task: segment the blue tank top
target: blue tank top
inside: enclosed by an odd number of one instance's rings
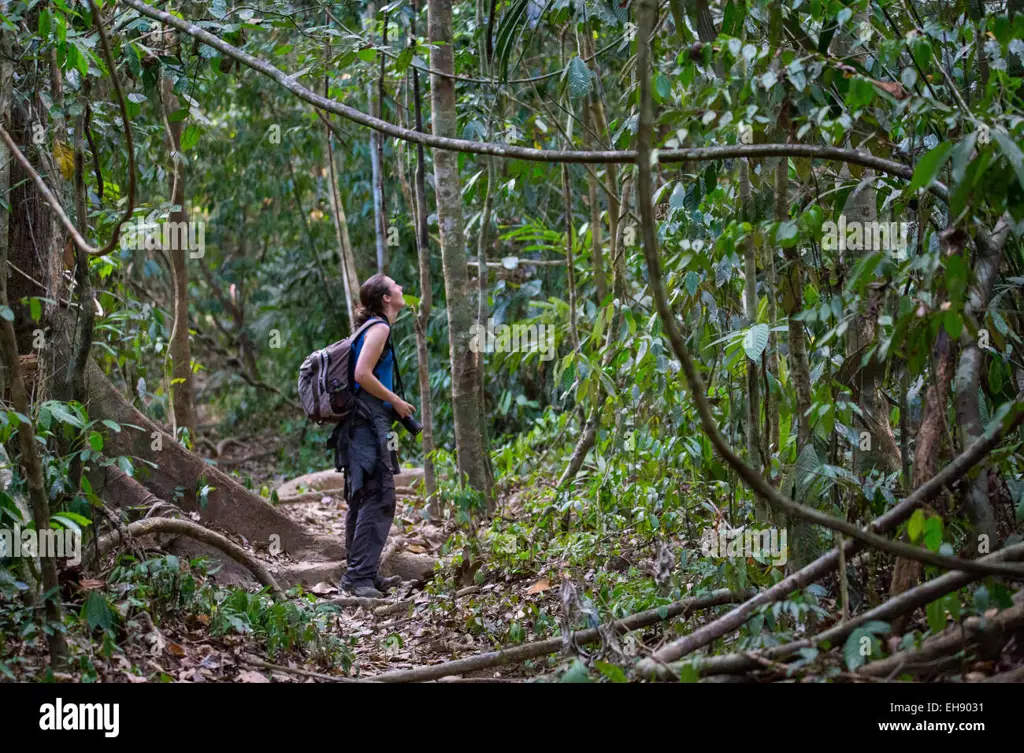
[[[393,380],[394,355],[392,349],[386,346],[377,365],[373,370],[374,374],[387,389],[394,391]],[[359,355],[366,335],[371,326],[358,337],[352,347],[354,357],[353,364],[353,370],[358,362]],[[374,316],[370,321],[378,321],[387,324],[386,320]],[[356,392],[361,388],[358,382],[353,379]],[[391,402],[384,401],[384,408],[391,409]]]

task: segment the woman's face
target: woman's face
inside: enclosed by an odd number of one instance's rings
[[[389,276],[388,281],[390,288],[390,292],[386,297],[386,302],[393,310],[398,311],[406,305],[403,295],[403,288],[399,285]]]

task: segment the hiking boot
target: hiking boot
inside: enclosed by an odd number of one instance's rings
[[[373,586],[363,586],[353,587],[346,585],[342,585],[342,590],[358,598],[371,598],[380,599],[384,598],[384,594]]]
[[[374,581],[374,587],[380,591],[385,593],[401,585],[402,581],[401,576],[395,575],[396,576],[385,577],[377,576]]]

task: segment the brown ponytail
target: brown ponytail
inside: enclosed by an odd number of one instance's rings
[[[391,293],[391,288],[388,277],[380,272],[368,278],[362,285],[359,292],[359,302],[356,307],[354,329],[358,328],[373,316],[385,317],[383,297]]]

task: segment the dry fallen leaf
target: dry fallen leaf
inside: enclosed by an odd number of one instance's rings
[[[551,588],[550,582],[547,578],[543,578],[535,583],[527,590],[526,594],[533,594],[542,592]]]
[[[899,82],[888,82],[876,80],[872,80],[872,83],[897,99],[907,99],[910,95]]]
[[[101,579],[84,579],[79,582],[79,586],[84,590],[94,590],[102,588],[105,584],[105,581]]]
[[[337,587],[326,582],[321,582],[309,588],[309,592],[320,596],[338,592],[338,588]]]
[[[410,544],[405,548],[411,552],[420,554],[428,552],[426,548],[420,545],[416,544]]]
[[[270,681],[262,674],[258,672],[250,670],[241,671],[236,679],[237,682],[248,683],[269,683]]]
[[[178,657],[182,657],[186,656],[186,652],[179,644],[169,641],[167,644],[167,649],[168,653]]]

